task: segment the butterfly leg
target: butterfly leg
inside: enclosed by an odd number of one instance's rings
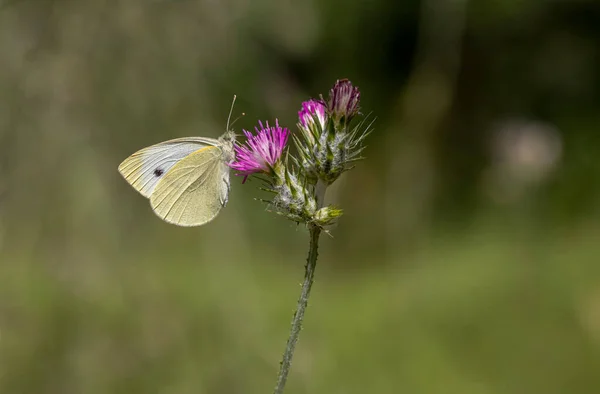
[[[223,177],[223,181],[225,185],[225,187],[226,193],[221,198],[221,203],[224,208],[226,206],[228,202],[228,198],[230,189],[230,182],[228,174],[227,176]]]

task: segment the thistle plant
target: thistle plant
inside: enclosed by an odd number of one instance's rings
[[[294,351],[301,329],[314,277],[318,253],[319,236],[342,215],[342,210],[333,206],[324,206],[325,190],[344,172],[352,168],[355,162],[360,159],[364,140],[371,130],[372,123],[367,123],[365,119],[352,125],[353,119],[359,115],[360,92],[347,78],[337,81],[329,93],[328,99],[311,99],[302,103],[298,116],[298,134],[292,134],[276,120],[274,126],[260,122],[255,134],[243,130],[247,140],[244,145],[235,145],[236,158],[230,165],[240,176],[244,176],[243,183],[252,175],[258,176],[264,183],[263,189],[273,195],[272,199],[266,201],[276,213],[299,224],[304,224],[309,230],[309,248],[301,294],[293,318],[290,333],[281,363],[274,394],[283,393],[289,372]],[[290,154],[287,145],[290,134],[296,147],[297,157]]]

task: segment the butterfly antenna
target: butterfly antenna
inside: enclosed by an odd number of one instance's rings
[[[245,116],[245,113],[243,113],[231,122],[231,118],[234,105],[237,96],[235,95],[234,95],[230,111],[227,123],[227,131],[230,131],[230,127],[234,127],[232,126],[243,116]]]
[[[230,130],[230,122],[233,109],[237,96],[235,95],[234,94],[233,98],[229,114],[227,122],[227,126],[226,128],[228,132]],[[233,123],[231,124],[232,126],[233,124]],[[235,119],[234,122],[235,124]]]
[[[245,113],[241,113],[241,115],[236,118],[233,122],[232,121],[230,126],[232,126],[243,116],[245,116]]]

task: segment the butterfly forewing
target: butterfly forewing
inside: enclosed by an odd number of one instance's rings
[[[139,192],[144,196],[149,198],[158,183],[177,162],[196,151],[205,147],[217,145],[218,141],[210,138],[194,137],[187,137],[163,142],[140,150],[129,157],[120,164],[119,171],[126,180]]]

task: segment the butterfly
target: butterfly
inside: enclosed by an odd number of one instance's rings
[[[213,220],[227,203],[230,188],[229,165],[234,159],[235,133],[229,129],[229,121],[233,107],[232,103],[226,131],[219,139],[203,137],[186,137],[166,141],[139,150],[123,161],[118,168],[119,172],[132,187],[149,200],[153,211],[164,221],[180,226],[200,226]]]

